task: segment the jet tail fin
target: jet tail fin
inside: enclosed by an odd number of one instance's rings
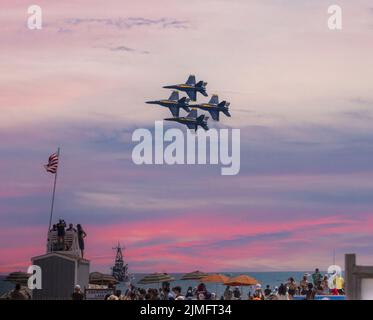
[[[190,108],[189,107],[185,105],[186,106],[182,106],[182,109],[189,113],[190,112]]]
[[[205,116],[206,115],[202,115],[197,118],[197,128],[199,124],[205,131],[209,130],[209,128],[207,124],[207,121],[209,117]]]
[[[231,115],[228,110],[227,108],[226,110],[222,110],[222,111],[227,117],[231,117]]]
[[[197,117],[197,122],[202,122],[204,120],[205,116],[206,115],[201,115]]]
[[[225,101],[222,101],[218,106],[220,110],[219,111],[223,112],[227,117],[231,117],[230,113],[229,112],[228,105],[229,107],[230,103]]]
[[[202,81],[203,80],[199,81],[196,85],[196,87],[203,87],[207,85],[207,83]]]
[[[227,105],[226,101],[223,101],[219,103],[218,106],[218,107],[222,109],[222,108],[226,107],[226,103]]]
[[[183,97],[177,101],[181,104],[185,104],[189,102],[190,100],[190,99],[186,97]]]
[[[190,99],[186,97],[182,97],[178,102],[179,102],[180,107],[184,110],[189,113],[191,111],[189,107],[188,108],[188,103],[190,100]]]

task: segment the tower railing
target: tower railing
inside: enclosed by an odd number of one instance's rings
[[[78,236],[76,231],[72,230],[66,230],[64,238],[59,240],[57,232],[53,230],[48,233],[47,248],[47,253],[56,252],[69,254],[75,256],[81,257],[81,252],[79,247]]]

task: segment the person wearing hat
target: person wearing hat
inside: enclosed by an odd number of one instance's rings
[[[84,296],[82,292],[81,293],[81,289],[80,285],[76,285],[74,288],[74,291],[72,295],[72,300],[83,300],[84,298]]]
[[[255,288],[255,290],[252,300],[264,300],[264,295],[262,291],[262,288],[260,284],[257,284]]]

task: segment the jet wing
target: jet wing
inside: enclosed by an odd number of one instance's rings
[[[213,120],[218,121],[219,121],[219,111],[217,110],[209,110],[209,112]]]
[[[173,91],[170,96],[169,99],[169,100],[174,101],[178,101],[179,99],[179,95],[178,91]]]
[[[187,80],[186,83],[187,85],[191,85],[194,86],[196,82],[195,76],[194,75],[190,75]]]
[[[193,108],[192,109],[189,113],[188,112],[187,118],[197,118],[197,109]]]
[[[186,123],[187,127],[190,129],[191,129],[195,130],[196,128],[196,127],[195,123]]]
[[[218,95],[212,95],[212,96],[209,102],[210,104],[217,105],[219,104],[219,100]]]
[[[196,101],[196,91],[194,90],[187,90],[186,92],[188,96],[192,101]]]
[[[179,117],[179,108],[175,107],[169,107],[170,112],[172,113],[173,117]]]

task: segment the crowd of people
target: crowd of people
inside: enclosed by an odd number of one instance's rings
[[[292,276],[285,282],[273,288],[268,284],[264,289],[260,284],[254,285],[245,297],[240,287],[233,287],[227,286],[223,294],[219,298],[214,292],[210,292],[204,283],[200,283],[197,287],[189,287],[183,294],[181,286],[170,287],[170,283],[165,282],[160,289],[152,288],[145,289],[136,287],[132,285],[124,294],[120,290],[116,290],[114,294],[107,295],[104,300],[219,300],[292,300],[296,294],[307,300],[314,300],[316,295],[344,295],[344,281],[341,274],[324,275],[316,268],[312,275],[304,274],[301,280],[298,283]]]
[[[341,274],[324,275],[316,268],[312,275],[304,274],[301,280],[298,283],[292,276],[285,282],[273,288],[268,284],[264,289],[259,283],[255,286],[244,296],[240,287],[233,287],[227,286],[223,293],[219,298],[214,292],[210,292],[204,283],[200,283],[198,286],[194,287],[189,286],[184,293],[180,286],[171,287],[169,282],[163,282],[161,289],[153,288],[144,289],[136,287],[132,284],[123,294],[121,290],[116,290],[114,294],[108,294],[104,300],[219,300],[292,300],[296,294],[302,296],[305,300],[314,300],[316,295],[344,295],[344,281]],[[31,298],[28,292],[17,283],[14,290],[10,294],[9,299],[18,300],[23,300]],[[74,300],[84,300],[84,295],[80,286],[76,285],[71,297]]]
[[[169,282],[163,282],[161,289],[151,288],[145,289],[136,287],[132,284],[123,294],[121,290],[116,290],[114,294],[108,294],[104,300],[220,300],[292,300],[296,294],[307,300],[314,300],[316,295],[344,295],[344,282],[342,276],[337,274],[329,275],[322,275],[318,268],[312,275],[304,274],[301,280],[298,283],[292,276],[285,282],[273,288],[268,284],[264,289],[260,284],[254,285],[245,296],[240,287],[233,287],[227,286],[223,293],[219,298],[214,292],[210,292],[204,283],[200,283],[197,287],[189,287],[184,293],[180,286],[171,287]]]
[[[76,224],[76,229],[72,223],[70,223],[68,227],[66,223],[63,219],[59,219],[58,223],[53,225],[51,230],[49,231],[52,232],[56,232],[57,234],[57,242],[52,244],[53,246],[53,251],[70,250],[69,245],[65,240],[66,232],[71,232],[75,235],[77,236],[78,243],[82,259],[84,256],[84,239],[87,235],[86,233],[80,224]]]
[[[136,288],[135,286],[131,285],[129,289],[128,288],[124,294],[122,294],[121,290],[116,290],[114,294],[105,296],[105,300],[216,300],[216,294],[208,291],[204,283],[200,283],[196,288],[189,287],[184,295],[182,292],[182,288],[178,286],[171,288],[169,282],[163,282],[161,289],[154,288],[150,288],[146,289],[142,288]]]

